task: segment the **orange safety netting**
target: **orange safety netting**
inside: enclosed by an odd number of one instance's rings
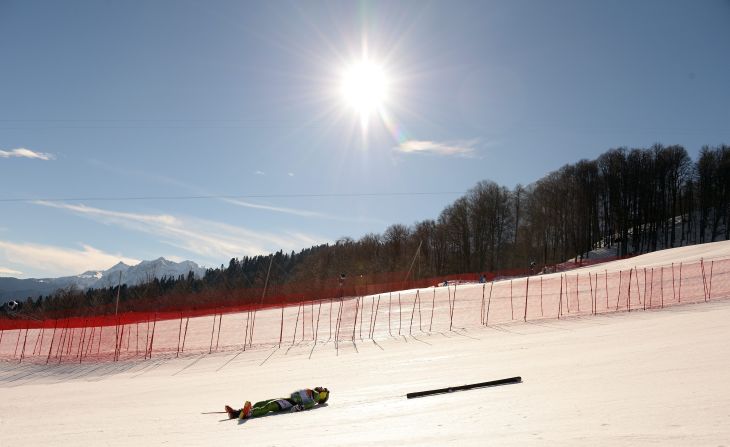
[[[686,303],[694,303],[730,297],[730,259],[666,265],[609,272],[596,267],[552,274],[497,279],[526,273],[522,271],[506,271],[486,275],[489,282],[479,283],[480,274],[451,275],[447,278],[368,284],[364,278],[351,278],[341,287],[335,282],[329,287],[319,289],[317,299],[310,293],[282,293],[285,289],[269,288],[270,295],[261,294],[254,304],[236,304],[237,291],[228,292],[215,303],[198,309],[185,307],[126,312],[110,315],[39,320],[0,319],[0,359],[41,363],[57,363],[157,357],[252,349],[263,346],[288,345],[304,342],[332,342],[427,333],[512,322],[660,308]],[[391,292],[405,286],[410,289]]]

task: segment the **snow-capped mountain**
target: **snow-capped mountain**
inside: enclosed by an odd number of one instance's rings
[[[140,284],[156,278],[186,276],[192,271],[196,278],[201,278],[206,270],[191,261],[174,262],[161,257],[150,261],[143,261],[133,267],[121,262],[104,271],[89,271],[73,276],[54,278],[32,279],[20,279],[9,277],[0,277],[0,303],[14,299],[20,301],[30,297],[36,298],[41,295],[49,295],[60,289],[64,289],[72,287],[83,290],[91,288],[102,288],[115,286],[121,282],[130,286]]]
[[[135,285],[148,282],[155,278],[171,277],[176,278],[181,275],[187,276],[188,272],[192,271],[196,277],[200,277],[204,274],[205,270],[192,261],[183,261],[179,263],[161,257],[151,261],[143,261],[139,264],[135,266],[129,266],[121,262],[103,272],[100,278],[93,284],[92,288],[103,288],[116,286],[120,281],[120,272],[121,274],[121,284]]]

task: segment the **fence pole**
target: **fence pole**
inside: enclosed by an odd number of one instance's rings
[[[253,316],[251,324],[251,329],[250,336],[248,340],[250,346],[252,346],[256,317],[258,308],[263,307],[264,299],[267,291],[270,274],[271,269],[273,262],[273,253],[271,256],[263,291],[259,305],[254,308]],[[303,322],[303,328],[304,326],[304,320]],[[220,332],[220,326],[219,329]]]
[[[362,309],[360,311],[360,338],[362,341],[362,333],[363,321],[365,305],[365,295],[361,296],[361,305]]]
[[[494,284],[494,278],[493,281],[491,283],[490,289],[490,293],[488,298],[486,315],[485,322],[485,326],[489,327],[488,326],[488,318],[490,309],[492,293]]]
[[[147,359],[147,353],[149,345],[150,334],[149,325],[149,317],[147,317],[147,328],[146,332],[145,351],[145,359]],[[214,325],[215,323],[215,318],[214,320]]]
[[[568,275],[567,273],[563,276],[565,276],[565,287],[566,307],[567,313],[570,314],[570,303],[569,282]],[[562,281],[562,276],[561,279]]]
[[[484,325],[484,321],[485,303],[485,288],[486,284],[483,284],[482,297],[482,299],[480,311],[480,325]]]
[[[388,316],[388,329],[390,336],[392,336],[391,325],[391,308],[392,300],[391,298],[392,292],[389,292],[389,297]]]
[[[434,313],[435,305],[436,288],[435,287],[433,291],[432,306],[432,311],[430,320],[429,331],[430,333],[432,330],[432,325]]]
[[[152,335],[150,340],[149,349],[149,359],[151,359],[152,358],[153,346],[155,330],[157,318],[157,312],[155,312],[155,315],[153,324]]]
[[[609,296],[608,287],[607,274],[607,270],[605,270],[605,280],[606,298],[606,311],[608,311],[609,307]]]
[[[412,334],[412,328],[413,320],[415,312],[416,302],[418,298],[418,290],[415,296],[412,309],[412,313],[410,322],[409,327],[409,335]]]
[[[530,277],[529,276],[527,277],[526,286],[525,303],[524,318],[524,322],[526,322],[527,312],[528,299],[529,285],[529,281]]]
[[[374,332],[379,308],[380,298],[381,300],[381,296],[379,293],[375,311],[375,317],[374,315],[373,323],[371,329],[371,333],[370,337],[374,339]]]
[[[617,298],[616,307],[616,311],[618,311],[619,307],[620,297],[621,293],[622,277],[622,272],[620,269],[619,274],[619,284]]]
[[[216,321],[218,315],[216,314],[218,313],[214,313],[212,330],[211,333],[210,345],[209,350],[209,354],[213,353],[212,352],[212,344],[215,331]],[[244,343],[244,348],[245,346],[245,341]],[[145,357],[146,359],[146,355],[145,353]]]
[[[373,294],[371,297],[371,311],[369,327],[368,336],[369,338],[372,331],[374,314],[375,301],[375,297]]]
[[[591,314],[595,315],[595,304],[594,293],[592,276],[590,272],[588,273],[589,279],[590,293],[590,297],[592,309],[591,310]]]
[[[65,342],[66,327],[64,326],[61,331],[61,333],[59,337],[59,342],[57,346],[56,347],[56,351],[54,355],[54,358],[59,357],[59,354],[63,355],[62,354],[62,347],[64,340]],[[64,320],[64,325],[67,324]]]
[[[579,292],[579,288],[578,279],[579,275],[580,274],[576,273],[576,299],[577,303],[578,313],[580,313],[580,305]]]
[[[18,329],[18,336],[16,340],[16,345],[13,357],[14,359],[17,355],[17,351],[19,346],[19,340],[21,336],[22,330],[23,329]]]
[[[222,315],[223,313],[221,312],[219,317],[218,330],[218,334],[216,340],[216,352],[218,351],[220,335],[221,331],[222,319]]]
[[[357,323],[358,311],[359,311],[360,297],[357,297],[356,302],[356,310],[353,327],[352,340],[354,343],[355,339],[355,335]]]
[[[45,328],[46,327],[42,326],[42,330],[38,333],[34,347],[32,355],[35,356],[37,350],[40,354],[40,352],[42,348],[42,336]],[[39,348],[39,339],[41,343]],[[45,321],[42,323],[45,324]]]
[[[453,326],[453,321],[455,308],[456,294],[457,285],[455,282],[454,287],[454,294],[452,303],[452,307],[450,319],[450,326],[449,330],[451,331]]]
[[[249,326],[250,319],[251,315],[250,308],[247,312],[246,322],[244,338],[243,351],[245,351],[248,344]]]
[[[651,309],[653,304],[653,266],[651,269],[650,289],[649,305],[649,309]]]
[[[88,357],[92,347],[93,347],[93,343],[95,334],[95,326],[93,326],[92,329],[89,343],[87,345],[85,356]]]
[[[76,328],[75,327],[71,329],[71,335],[70,340],[66,349],[65,353],[68,357],[69,356],[71,352],[72,346],[75,336],[75,330]]]
[[[129,352],[129,347],[131,332],[131,323],[130,325],[130,329],[128,329],[127,334],[127,352]]]
[[[675,283],[675,277],[673,263],[671,264],[672,274],[672,284],[673,298],[673,302],[677,300],[676,294]]]
[[[86,325],[86,320],[84,323],[84,327],[82,328],[77,354],[77,358],[81,359],[81,354],[82,352],[85,339]]]
[[[183,316],[181,311],[180,314],[180,320],[179,329],[178,342],[177,346],[176,357],[178,357],[179,356],[181,339],[182,331],[182,322]]]
[[[315,333],[314,337],[315,345],[317,344],[318,338],[318,331],[321,313],[322,302],[321,298],[319,301],[317,319]],[[282,331],[283,329],[283,317],[282,319]],[[283,312],[282,310],[282,314],[283,316]]]
[[[544,318],[545,314],[542,309],[542,276],[540,276],[540,316]]]
[[[340,317],[342,310],[342,298],[340,298],[340,302],[338,304],[338,311],[337,316],[335,322],[334,343],[337,349],[339,331],[340,321]],[[295,327],[295,331],[296,333],[296,329]]]
[[[594,296],[593,297],[593,315],[598,315],[598,272],[596,272],[596,292]]]
[[[66,318],[64,330],[63,328],[60,338],[59,343],[56,350],[56,355],[59,359],[59,363],[60,365],[61,361],[63,354],[63,348],[65,341],[68,328],[68,323],[69,325],[68,318],[67,320]]]
[[[402,324],[402,320],[401,316],[402,316],[401,296],[400,292],[399,291],[398,296],[399,316],[399,328],[398,335],[401,335]]]
[[[332,338],[332,320],[333,302],[333,298],[330,298],[329,320],[329,336],[328,340]],[[283,314],[283,307],[282,309],[282,316]]]
[[[646,305],[647,299],[646,294],[647,296],[647,274],[645,266],[644,269],[644,295],[643,306],[643,310],[646,310]],[[637,286],[638,288],[638,284],[637,282]]]
[[[514,320],[514,316],[513,297],[513,281],[511,278],[510,283],[510,294],[511,314],[511,320]]]
[[[78,356],[79,358],[79,363],[81,363],[83,358],[84,350],[84,346],[86,346],[86,341],[85,341],[87,330],[88,322],[88,318],[85,322],[85,326],[82,332],[82,334],[79,352]]]
[[[680,304],[681,302],[681,294],[682,276],[682,262],[680,262],[679,271],[679,281],[678,300]]]
[[[21,353],[20,360],[19,362],[22,362],[24,355],[29,329],[29,323],[27,323],[26,329],[26,333],[24,338],[24,342]]]
[[[54,321],[54,330],[52,336],[51,345],[50,345],[46,363],[47,365],[49,362],[50,358],[53,347],[54,342],[55,334],[57,327],[58,320],[56,318]],[[1,341],[1,337],[0,339]]]
[[[295,343],[296,335],[298,327],[299,316],[301,311],[301,304],[299,304],[298,307],[297,315],[295,323],[295,326],[293,334],[292,345]],[[245,349],[245,344],[244,346],[244,351]]]
[[[661,300],[661,309],[665,308],[664,307],[663,285],[663,266],[661,266],[660,278],[660,282]]]
[[[181,350],[181,352],[184,352],[184,349],[186,340],[186,336],[188,328],[189,321],[189,317],[187,317],[186,320],[185,328],[183,336],[183,340]]]
[[[704,301],[707,302],[707,284],[704,266],[702,257],[700,260],[701,271],[703,283],[703,291]]]
[[[627,305],[627,309],[630,313],[631,309],[631,283],[633,271],[633,269],[630,269],[630,273],[628,285],[628,290]]]
[[[122,329],[120,335],[118,351],[118,359],[120,358],[124,332],[126,325],[122,325]],[[73,334],[72,336],[72,342],[73,340]]]
[[[338,349],[339,343],[339,335],[342,325],[342,319],[344,304],[344,298],[340,298],[340,304],[338,312],[337,324],[336,326],[335,341],[337,345],[337,349]]]
[[[40,338],[41,332],[39,331],[36,338],[36,341],[35,341],[32,355],[35,356],[37,348],[38,348],[38,343]]]
[[[449,314],[451,320],[452,307],[450,289],[450,287],[447,282],[446,288],[447,287],[448,298],[449,310]]]
[[[559,299],[558,314],[558,318],[559,320],[562,313],[562,298],[563,280],[563,276],[561,273],[560,280],[560,286]]]
[[[711,290],[713,274],[714,260],[712,260],[711,263],[710,277],[708,293],[708,302],[711,298]]]

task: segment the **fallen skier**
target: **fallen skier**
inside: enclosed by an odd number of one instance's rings
[[[244,407],[240,409],[234,409],[226,404],[225,409],[230,419],[238,418],[245,419],[262,416],[271,412],[295,412],[309,409],[317,405],[321,405],[327,402],[329,395],[329,389],[322,387],[316,387],[313,389],[304,389],[293,392],[289,398],[283,398],[266,400],[258,402],[252,405],[250,401],[246,401]]]

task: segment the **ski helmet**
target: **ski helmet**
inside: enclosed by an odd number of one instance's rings
[[[314,389],[318,394],[318,404],[322,404],[326,403],[329,397],[329,390],[325,387],[315,387],[315,389]]]

